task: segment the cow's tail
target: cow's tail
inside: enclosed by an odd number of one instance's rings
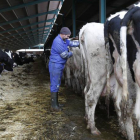
[[[109,53],[110,50],[109,41],[108,26],[109,22],[108,19],[104,25],[104,36],[105,42],[106,56],[106,73],[107,79],[106,90],[107,94],[106,92],[107,96],[106,97],[106,102],[108,114],[108,119],[109,117],[109,99],[111,91],[110,82],[110,51]]]
[[[107,20],[105,24],[104,25],[104,36],[105,42],[106,56],[106,65],[107,79],[107,94],[109,98],[110,90],[111,92],[110,87],[110,59],[108,58],[110,58],[109,54],[110,56],[109,49],[110,49],[109,46],[109,41],[108,28],[109,21]]]
[[[131,21],[132,16],[136,11],[140,9],[139,7],[133,7],[132,9],[128,11],[122,20],[121,24],[120,35],[120,42],[121,56],[122,60],[121,62],[123,73],[123,96],[126,101],[128,97],[128,92],[127,77],[127,48],[126,44],[127,34],[127,26],[128,26],[130,21]]]

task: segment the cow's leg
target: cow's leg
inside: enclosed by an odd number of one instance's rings
[[[78,72],[76,70],[74,74],[76,86],[76,90],[79,95],[80,92],[80,86],[78,78]]]
[[[81,95],[83,96],[84,87],[83,80],[79,75],[78,78],[80,89]]]
[[[140,88],[136,82],[136,101],[134,111],[134,113],[138,122],[138,126],[140,130]]]
[[[121,56],[121,65],[123,73],[122,76],[123,74],[123,92],[122,93],[125,100],[127,100],[128,96],[128,87],[127,80],[128,82],[127,77],[127,51],[126,42],[127,38],[126,40],[127,35],[126,37],[127,29],[127,27],[123,26],[122,28],[121,26],[120,33],[120,42]]]
[[[83,93],[85,94],[85,117],[83,117],[87,120],[85,121],[88,121],[88,110],[87,97],[87,93]],[[88,127],[87,128],[88,130]]]
[[[137,57],[136,55],[137,59],[134,63],[133,68],[135,75],[136,82],[140,88],[140,53],[137,53]]]
[[[89,109],[88,105],[87,92],[87,87],[86,85],[84,90],[85,98],[85,117],[83,117],[87,120],[85,121],[88,121],[88,107]],[[88,127],[87,126],[87,128],[88,128]]]
[[[134,140],[134,133],[133,124],[132,120],[130,116],[126,116],[125,129],[127,134],[128,140]]]
[[[124,129],[124,124],[123,120],[120,106],[122,99],[122,88],[119,84],[117,80],[116,80],[114,93],[113,96],[115,105],[115,109],[118,117],[119,123],[120,128],[122,133],[126,135],[125,128]]]
[[[90,127],[91,131],[91,133],[95,135],[99,135],[100,133],[100,132],[95,126],[95,110],[99,97],[100,96],[102,91],[104,87],[104,84],[106,77],[103,78],[99,80],[101,81],[96,83],[97,84],[92,84],[89,91],[88,92],[87,97],[89,109],[88,112],[88,127]]]
[[[89,114],[90,108],[92,103],[90,102],[92,97],[91,98],[92,94],[91,96],[92,92],[92,87],[93,89],[92,84],[90,84],[90,87],[86,95],[86,105],[85,103],[86,107],[86,115],[87,125],[87,129],[90,129],[90,112]],[[93,109],[93,111],[94,111],[94,110]]]
[[[122,70],[120,66],[120,61],[119,56],[116,63],[115,61],[114,70],[115,76],[120,86],[123,87],[123,81],[122,74]]]

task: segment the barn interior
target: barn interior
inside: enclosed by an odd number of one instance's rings
[[[13,139],[18,140],[30,139],[41,140],[93,140],[125,140],[124,136],[120,133],[116,113],[115,115],[113,104],[111,99],[109,109],[112,110],[108,115],[108,109],[106,105],[97,106],[96,118],[95,119],[98,129],[103,133],[99,136],[95,136],[91,135],[90,131],[86,129],[86,122],[84,118],[85,113],[84,104],[84,97],[74,93],[74,91],[66,87],[63,82],[60,91],[60,103],[64,104],[63,111],[61,112],[52,112],[50,109],[50,81],[48,69],[41,57],[37,56],[34,63],[30,63],[16,68],[11,72],[6,71],[1,74],[0,81],[1,86],[0,91],[0,133],[0,139],[3,140]],[[12,50],[13,52],[22,49],[31,49],[44,49],[44,53],[48,49],[50,49],[54,39],[59,33],[61,28],[65,26],[69,28],[72,33],[71,38],[78,36],[79,32],[83,25],[91,22],[104,23],[108,16],[122,10],[128,10],[132,4],[140,2],[137,0],[119,0],[115,1],[111,0],[0,0],[0,48]],[[41,43],[44,47],[39,47]]]

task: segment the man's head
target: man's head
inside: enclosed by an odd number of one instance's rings
[[[60,35],[63,40],[65,40],[69,38],[71,34],[71,30],[70,32],[69,28],[65,27],[62,27],[60,31]]]

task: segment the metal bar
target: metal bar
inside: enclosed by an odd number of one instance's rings
[[[48,4],[46,8],[47,8],[47,12],[49,9],[50,1],[49,3],[48,1]],[[47,16],[49,15],[46,15],[45,19],[47,20]],[[43,39],[43,34],[42,37]],[[45,24],[43,25],[45,26]],[[45,31],[45,27],[44,28]]]
[[[42,41],[45,45],[45,42],[47,39],[48,36],[47,34],[45,39],[45,35],[42,39]],[[62,6],[64,1],[62,0],[61,2],[61,6]],[[57,12],[56,17],[57,19],[58,14]],[[49,28],[52,29],[52,27]],[[49,31],[48,35],[49,34],[50,33]],[[59,8],[59,10],[60,10],[60,9]],[[55,21],[54,20],[54,22],[55,22]],[[52,26],[53,26],[53,25],[52,24]],[[44,38],[44,39],[43,40],[43,38]]]
[[[106,19],[106,0],[100,0],[99,9],[100,7],[100,21],[101,23],[105,23]]]
[[[48,36],[47,34],[45,39],[45,35],[42,39],[42,41],[45,45],[45,42],[47,39]],[[61,6],[62,7],[64,0],[61,1]],[[54,16],[57,18],[58,14],[58,13]],[[50,27],[50,31],[52,28],[53,27]],[[60,11],[61,8],[59,10]],[[50,33],[49,31],[48,35],[49,33]],[[59,2],[59,4],[60,4],[60,3]],[[54,20],[54,22],[55,22],[55,21]],[[52,24],[52,26],[53,26],[53,25]],[[44,38],[44,39],[43,40],[43,38]]]
[[[23,46],[21,44],[10,42],[5,42],[3,45],[3,42],[0,42],[1,45],[2,43],[2,46],[12,45],[11,46],[15,45],[18,46],[16,45]]]
[[[13,9],[12,11],[18,20],[18,17]],[[8,1],[10,0],[6,0],[9,5],[10,6],[11,6],[10,2]],[[21,26],[22,26],[21,22],[19,22]],[[18,31],[16,29],[15,31],[18,33]],[[14,28],[11,24],[9,24],[13,27],[11,28]],[[25,31],[24,27],[23,30]],[[19,40],[18,39],[18,41],[19,41]],[[26,40],[25,41],[26,43]]]
[[[7,19],[0,13],[0,14],[7,22]],[[10,39],[6,36],[5,36],[1,38],[6,38],[10,40],[12,39]],[[11,36],[12,36],[14,35],[8,32],[10,35]],[[19,40],[16,41],[21,42]],[[14,28],[12,25],[11,26]],[[3,27],[2,28],[5,30]],[[19,35],[18,32],[17,34]],[[2,36],[3,36],[3,35],[2,34]],[[3,40],[2,39],[2,41],[3,41]]]
[[[28,12],[26,7],[24,7],[27,15],[28,17]],[[29,24],[31,24],[30,19],[27,20],[29,20]],[[23,3],[25,3],[24,0],[23,1]],[[30,28],[32,29],[32,25]],[[26,34],[27,34],[27,33],[26,32]]]
[[[19,44],[20,46],[20,44],[12,40],[8,41],[8,42],[4,40],[0,42],[6,44],[10,43],[15,44]],[[26,45],[29,45],[31,43],[30,42],[32,43],[34,43],[30,41],[32,40],[29,41],[31,42],[26,41],[29,43],[29,44]],[[23,43],[25,45],[22,41],[21,43]]]
[[[40,13],[35,15],[29,16],[22,18],[21,18],[14,20],[9,21],[1,23],[0,22],[0,26],[1,26],[13,23],[25,20],[36,17],[48,14],[56,14],[58,12],[58,8],[57,10],[47,11],[49,12]]]
[[[77,36],[76,35],[76,18],[75,5],[75,0],[73,0],[72,3],[72,11],[73,25],[73,37]]]
[[[1,31],[0,34],[12,31],[17,30],[23,28],[29,27],[35,25],[42,23],[49,22],[51,22],[55,19],[53,18],[51,19],[50,19],[46,21],[42,21],[28,25],[15,28],[16,29],[10,29],[5,31]]]
[[[0,13],[8,11],[17,9],[21,8],[32,5],[38,4],[43,2],[52,1],[64,1],[62,0],[37,0],[33,2],[30,2],[19,5],[6,8],[0,10]]]
[[[36,32],[32,32],[30,35],[29,33],[28,36],[29,36],[37,34],[40,32],[44,32],[43,31],[40,31]],[[27,35],[23,35],[22,37],[27,36]],[[20,39],[20,37],[16,37],[19,39]],[[48,31],[49,30],[44,30],[44,31]]]
[[[35,28],[27,31],[19,32],[21,34],[26,33],[32,31],[34,31],[40,29],[45,27],[39,27],[40,28]],[[9,35],[5,37],[5,36],[0,38],[0,40],[1,40],[8,37],[20,35],[16,33],[16,34]],[[53,25],[46,25],[48,26],[44,26],[47,28],[47,27],[51,27]],[[50,30],[49,28],[48,30]]]
[[[35,39],[34,43],[35,42],[37,41],[37,39],[41,39],[42,37],[41,36],[38,38],[30,37],[30,39],[27,38],[27,40]],[[22,38],[21,40],[23,40]]]
[[[38,35],[33,34],[30,36],[28,36],[28,38],[35,36],[39,36],[43,34],[41,33],[42,34],[35,33]],[[27,37],[23,37],[25,39],[27,39]],[[44,35],[48,34],[46,33],[44,34],[42,35]],[[21,39],[23,38],[19,38],[17,39]]]

